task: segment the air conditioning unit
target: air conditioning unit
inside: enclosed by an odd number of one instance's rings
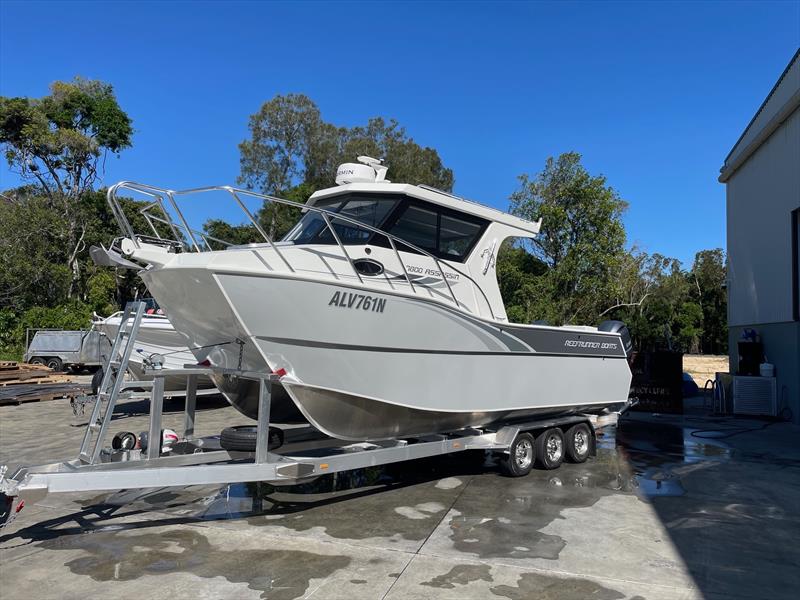
[[[743,376],[733,376],[733,414],[777,416],[777,386],[775,377]]]

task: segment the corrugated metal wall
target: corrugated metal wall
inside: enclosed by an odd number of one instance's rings
[[[727,183],[727,239],[729,266],[729,325],[734,326],[768,323],[789,322],[793,320],[792,269],[792,211],[800,207],[800,110],[796,110],[731,177]]]

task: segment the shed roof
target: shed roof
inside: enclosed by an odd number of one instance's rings
[[[726,157],[723,165],[720,170],[719,182],[726,182],[732,175],[800,105],[800,48],[795,53],[771,90]]]

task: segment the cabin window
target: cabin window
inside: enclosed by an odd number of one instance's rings
[[[388,196],[353,195],[345,198],[341,197],[318,201],[315,206],[344,216],[379,229],[387,216],[398,203],[399,198]],[[320,213],[308,211],[289,233],[284,237],[284,241],[294,242],[296,244],[335,244],[335,240],[323,217]],[[370,230],[358,227],[355,223],[338,220],[333,216],[328,216],[341,242],[350,245],[367,243],[372,234]]]
[[[389,227],[388,232],[407,241],[417,247],[441,258],[463,262],[482,234],[488,224],[485,220],[442,207],[413,200],[408,200],[404,209],[401,205],[399,217]],[[410,248],[399,244],[399,248],[407,252],[415,252]]]
[[[353,193],[320,200],[314,205],[384,231],[440,258],[463,262],[489,224],[486,220],[445,207],[397,194],[384,194]],[[284,237],[284,241],[299,244],[336,244],[335,240],[321,214],[308,210],[291,231]],[[340,221],[330,214],[330,220],[341,242],[347,245],[363,245],[368,244],[386,247],[390,246],[386,237],[352,223]],[[398,250],[414,253],[413,249],[398,242],[396,246]]]
[[[482,230],[482,226],[476,223],[463,220],[459,218],[442,214],[441,219],[438,246],[439,253],[445,257],[452,257],[460,260],[467,254],[479,236]]]
[[[388,232],[393,235],[406,241],[424,250],[435,252],[437,248],[438,214],[436,211],[409,205]]]

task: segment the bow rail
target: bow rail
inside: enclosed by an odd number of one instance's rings
[[[213,186],[174,190],[128,181],[122,181],[110,187],[107,194],[108,204],[123,234],[130,238],[136,248],[141,247],[138,237],[126,216],[118,197],[120,189],[137,193],[152,199],[149,203],[138,210],[157,239],[164,240],[154,223],[167,225],[175,239],[169,241],[178,243],[185,251],[196,252],[213,251],[210,240],[228,247],[235,245],[191,227],[175,199],[179,197],[214,192],[227,192],[245,215],[250,223],[291,272],[297,272],[284,253],[258,222],[255,216],[242,201],[242,197],[254,198],[271,203],[295,207],[303,211],[309,211],[320,214],[326,226],[360,283],[365,283],[362,276],[333,226],[334,222],[343,222],[355,227],[378,235],[386,239],[400,265],[410,289],[417,295],[417,287],[408,274],[408,269],[397,248],[399,244],[431,259],[436,264],[447,287],[449,299],[460,309],[467,310],[466,306],[459,302],[445,274],[443,263],[470,282],[480,294],[493,320],[495,316],[488,298],[477,282],[464,271],[405,240],[376,227],[326,209],[230,186]],[[177,218],[177,224],[165,203],[165,199]],[[163,217],[152,213],[157,208]]]

